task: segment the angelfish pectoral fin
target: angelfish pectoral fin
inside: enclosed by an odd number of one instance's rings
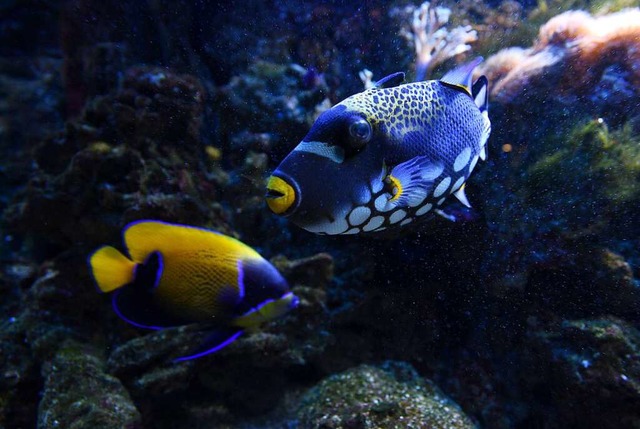
[[[230,328],[224,328],[216,330],[206,337],[202,344],[197,348],[193,354],[181,357],[174,360],[175,363],[198,358],[219,351],[232,343],[245,331],[243,329],[232,327]]]

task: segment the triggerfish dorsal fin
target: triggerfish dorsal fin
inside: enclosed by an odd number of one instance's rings
[[[400,85],[405,82],[405,72],[396,72],[381,79],[372,86],[377,89],[394,87]]]
[[[93,275],[100,290],[105,293],[111,292],[124,286],[134,281],[136,263],[132,261],[116,249],[110,246],[104,246],[92,254],[89,260],[89,263],[92,269]]]
[[[213,231],[184,225],[170,224],[164,222],[144,220],[129,224],[124,233],[124,240],[131,258],[137,262],[143,262],[151,252],[157,251],[161,253],[165,259],[170,260],[177,255],[191,254],[196,249],[211,249],[231,261],[246,258],[260,258],[259,254],[254,250],[233,238]]]
[[[483,61],[483,57],[478,57],[473,60],[454,69],[446,73],[440,80],[443,83],[462,90],[471,96],[472,94],[472,81],[474,69]]]

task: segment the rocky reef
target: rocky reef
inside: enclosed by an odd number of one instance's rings
[[[0,141],[7,154],[0,162],[1,218],[0,337],[0,427],[211,428],[299,427],[336,428],[402,427],[517,428],[542,427],[632,428],[639,425],[640,222],[640,197],[638,9],[627,2],[547,2],[458,2],[440,5],[452,12],[401,2],[371,2],[358,6],[343,2],[247,2],[234,8],[217,8],[201,2],[94,3],[80,0],[66,4],[8,3],[0,6],[10,23],[0,33]],[[263,201],[265,177],[303,136],[321,111],[363,87],[357,73],[367,66],[377,76],[415,67],[437,77],[443,69],[478,54],[487,58],[479,71],[489,77],[492,129],[488,162],[479,164],[466,189],[473,208],[445,207],[464,214],[456,224],[440,217],[405,236],[379,239],[314,236],[269,213]],[[121,230],[128,222],[149,218],[210,228],[241,239],[272,261],[301,300],[297,310],[205,358],[174,364],[207,335],[198,324],[148,332],[124,324],[112,311],[109,298],[96,292],[85,259],[98,245],[119,243]],[[415,50],[420,36],[438,46],[443,28],[465,35],[443,52]],[[265,20],[246,17],[277,17],[277,27]],[[25,44],[32,33],[38,45]]]
[[[391,428],[395,427],[418,428],[422,427],[439,428],[472,428],[476,427],[463,412],[434,385],[421,377],[410,365],[396,362],[387,362],[379,367],[364,365],[330,377],[321,382],[304,395],[298,413],[300,426],[311,428],[336,428],[347,427],[370,428]]]

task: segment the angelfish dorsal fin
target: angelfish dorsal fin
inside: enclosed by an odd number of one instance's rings
[[[468,95],[472,96],[472,78],[474,69],[483,61],[483,57],[478,57],[473,60],[454,69],[446,73],[440,80],[442,82],[448,85],[464,90]]]
[[[377,89],[384,88],[389,88],[397,86],[405,82],[405,72],[396,72],[381,79],[372,86]]]

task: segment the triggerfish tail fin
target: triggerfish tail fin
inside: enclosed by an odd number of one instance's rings
[[[482,114],[484,124],[481,139],[479,143],[481,148],[480,157],[483,161],[487,159],[487,154],[486,143],[491,132],[491,123],[488,114],[488,79],[484,76],[477,79],[472,88],[472,96],[477,107],[478,107]]]
[[[110,246],[104,246],[92,254],[89,260],[93,275],[100,290],[105,293],[114,291],[130,283],[134,280],[134,273],[136,264],[116,249]]]
[[[487,78],[483,75],[477,79],[472,88],[472,94],[474,101],[476,105],[482,113],[488,111],[488,82]]]
[[[199,348],[192,354],[175,359],[174,362],[180,362],[198,358],[219,351],[232,343],[245,331],[240,328],[231,327],[226,329],[216,330],[207,337]]]
[[[442,83],[464,90],[467,94],[472,95],[472,78],[474,69],[483,61],[483,57],[478,57],[473,60],[454,69],[446,73],[440,80]]]

